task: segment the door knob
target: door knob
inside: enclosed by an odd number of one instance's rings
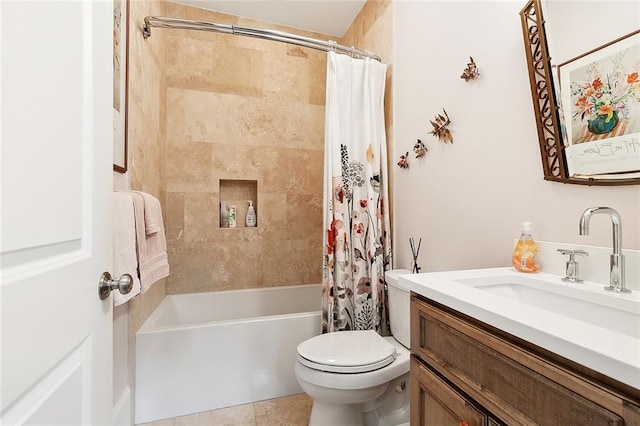
[[[119,280],[113,280],[111,274],[108,272],[103,272],[100,278],[99,283],[98,293],[101,300],[104,300],[108,298],[112,290],[118,289],[120,293],[124,295],[129,293],[132,289],[133,285],[133,277],[129,274],[123,274]]]

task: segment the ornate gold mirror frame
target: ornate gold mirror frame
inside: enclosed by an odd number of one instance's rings
[[[640,184],[640,178],[600,179],[571,177],[568,173],[560,127],[558,105],[555,95],[553,78],[540,0],[529,0],[520,13],[533,103],[545,180],[565,183],[589,185],[625,185]]]

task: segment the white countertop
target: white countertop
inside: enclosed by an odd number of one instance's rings
[[[616,331],[616,325],[607,323],[608,318],[601,318],[603,326],[596,325],[539,307],[494,294],[456,281],[461,279],[488,278],[497,276],[530,277],[563,286],[563,291],[569,292],[574,288],[593,293],[594,297],[619,298],[628,306],[632,306],[633,312],[640,315],[640,292],[635,291],[630,294],[607,293],[601,284],[591,283],[565,283],[557,276],[545,273],[523,274],[509,267],[400,275],[400,283],[410,290],[439,303],[587,367],[640,390],[640,338]],[[640,327],[640,321],[631,327]]]

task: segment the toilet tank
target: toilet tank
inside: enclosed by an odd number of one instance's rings
[[[389,317],[391,332],[394,338],[408,349],[410,346],[410,291],[404,287],[400,286],[398,276],[402,274],[407,274],[411,273],[409,270],[403,269],[390,270],[385,272],[385,278],[388,288],[388,301]]]

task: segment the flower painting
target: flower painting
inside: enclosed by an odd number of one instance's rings
[[[566,151],[570,174],[577,175],[607,174],[640,170],[640,30],[565,63],[559,65],[560,84],[562,108],[565,114],[564,118],[567,144]]]
[[[572,143],[582,143],[594,140],[600,135],[612,132],[616,127],[620,127],[619,132],[613,132],[617,135],[640,132],[640,120],[632,120],[638,116],[640,108],[640,44],[615,53],[599,61],[592,62],[569,73],[570,80],[571,110]]]
[[[595,134],[607,133],[616,127],[621,117],[625,119],[629,119],[629,113],[640,99],[640,79],[637,70],[628,74],[622,73],[617,75],[606,75],[603,82],[603,76],[595,76],[593,80],[581,83],[575,83],[572,93],[577,100],[574,105],[577,110],[573,116],[580,116],[581,121],[587,121],[587,127],[588,133]],[[584,140],[573,141],[579,143]],[[597,73],[597,68],[593,70]]]

